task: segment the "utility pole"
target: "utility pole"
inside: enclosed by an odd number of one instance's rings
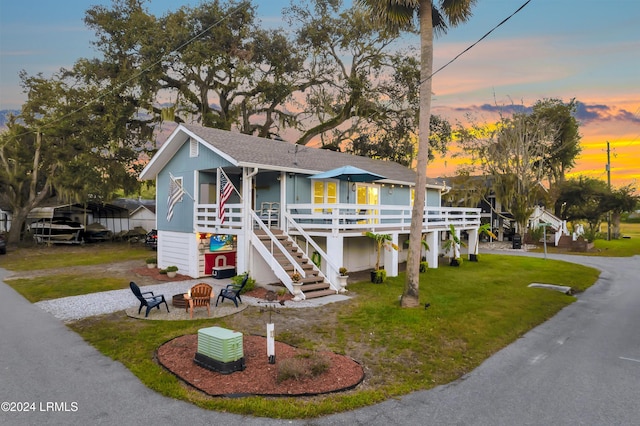
[[[606,167],[609,191],[611,192],[611,173],[610,150],[610,144],[608,140],[607,143],[607,163]],[[611,211],[607,212],[607,240],[610,241],[611,239]]]

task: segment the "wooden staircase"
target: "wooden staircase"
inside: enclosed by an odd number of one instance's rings
[[[302,285],[302,291],[306,299],[316,298],[329,295],[333,295],[337,293],[319,272],[318,268],[309,259],[291,238],[280,230],[271,229],[271,231],[291,256],[305,272],[305,277],[301,279]],[[289,275],[293,274],[295,269],[285,255],[276,251],[273,255],[276,260]],[[269,248],[270,242],[270,237],[262,231],[255,231],[256,235],[265,246]]]

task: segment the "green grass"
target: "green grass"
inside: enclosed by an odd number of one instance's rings
[[[595,253],[598,255],[610,257],[628,257],[636,255],[640,255],[640,223],[621,223],[621,234],[631,238],[622,238],[608,241],[599,239],[594,242],[595,247],[598,251]]]
[[[94,265],[138,259],[145,259],[150,256],[150,250],[142,244],[114,243],[97,244],[77,246],[67,246],[55,245],[50,247],[44,246],[24,247],[8,251],[6,255],[0,256],[0,267],[13,271],[23,271],[78,266]]]
[[[118,278],[106,277],[95,277],[78,274],[62,274],[60,275],[39,277],[27,279],[16,279],[9,282],[11,286],[28,300],[33,303],[44,300],[53,299],[70,296],[80,295],[112,290],[127,288],[129,287],[129,282]]]
[[[124,364],[148,387],[164,395],[193,403],[204,408],[255,416],[278,418],[310,418],[369,405],[397,396],[451,382],[472,370],[490,356],[577,299],[555,291],[526,287],[533,282],[568,285],[581,292],[594,283],[599,274],[597,270],[569,263],[535,258],[483,254],[478,262],[465,262],[458,269],[446,266],[421,274],[420,302],[432,304],[429,308],[401,309],[398,301],[403,289],[404,275],[388,279],[385,284],[358,283],[349,285],[352,301],[320,307],[322,314],[295,327],[287,327],[288,322],[305,317],[299,309],[283,309],[275,319],[278,340],[308,349],[328,349],[351,356],[363,364],[367,372],[367,384],[349,392],[304,398],[212,398],[190,389],[154,361],[155,350],[165,342],[180,335],[196,333],[199,328],[218,325],[247,333],[260,333],[266,320],[258,307],[251,307],[231,317],[197,321],[142,321],[129,318],[121,313],[87,319],[71,324],[71,328],[106,355]],[[239,330],[238,324],[246,324]]]

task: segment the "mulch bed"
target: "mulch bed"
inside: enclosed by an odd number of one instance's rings
[[[185,335],[171,340],[157,349],[157,358],[159,363],[188,384],[212,396],[231,396],[235,397],[255,395],[272,396],[309,396],[352,389],[362,382],[364,375],[362,366],[349,357],[326,351],[320,353],[329,359],[330,365],[329,369],[318,376],[296,379],[289,379],[278,383],[277,378],[278,363],[302,353],[308,352],[277,341],[275,343],[276,364],[269,364],[266,348],[266,338],[259,336],[243,335],[243,352],[246,368],[227,375],[200,366],[193,361],[197,350],[197,335]]]
[[[132,269],[132,272],[137,275],[151,278],[158,281],[165,282],[183,281],[188,280],[192,280],[193,278],[189,276],[178,274],[172,278],[169,277],[165,274],[161,274],[159,268],[150,268],[146,267],[141,267]]]

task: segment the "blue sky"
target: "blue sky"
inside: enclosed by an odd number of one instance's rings
[[[554,97],[566,100],[575,98],[584,104],[581,110],[583,145],[580,169],[595,177],[602,177],[601,156],[604,144],[610,140],[614,149],[613,167],[619,160],[618,175],[623,183],[640,177],[640,171],[635,164],[640,152],[640,0],[531,0],[527,6],[476,46],[433,78],[433,111],[452,120],[471,112],[479,120],[494,120],[496,110],[515,104],[528,106],[540,99]],[[83,26],[84,12],[93,4],[111,4],[104,0],[29,0],[27,4],[13,0],[0,0],[0,109],[19,108],[25,98],[19,86],[18,72],[23,68],[30,76],[42,72],[46,77],[63,67],[71,67],[79,57],[95,57],[90,42],[94,34]],[[471,20],[435,40],[434,67],[443,65],[516,10],[525,0],[478,0]],[[281,9],[289,4],[288,0],[254,0],[262,21],[267,25],[279,26]],[[182,5],[198,5],[200,0],[152,0],[147,6],[152,13],[161,15]],[[436,166],[441,174],[454,173],[451,159],[444,159]],[[407,43],[418,45],[418,39],[407,39]]]

